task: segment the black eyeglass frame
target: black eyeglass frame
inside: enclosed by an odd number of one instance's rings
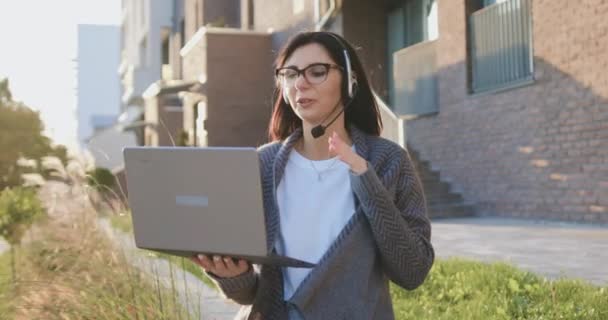
[[[294,83],[300,75],[303,75],[306,81],[311,84],[319,84],[325,82],[329,73],[329,70],[333,68],[341,71],[345,70],[341,66],[331,63],[313,63],[302,69],[298,69],[297,67],[293,66],[278,68],[275,71],[275,78],[279,83],[283,83],[284,80],[280,74],[281,71],[286,70],[291,70],[296,71],[297,75],[294,80]],[[316,83],[310,81],[306,75],[306,71],[313,67],[318,66],[323,66],[328,70],[323,81]]]

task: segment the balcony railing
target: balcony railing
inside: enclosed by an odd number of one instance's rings
[[[532,36],[530,0],[508,0],[482,9],[472,14],[470,18],[470,30],[472,74],[471,88],[473,92],[479,92],[493,90],[512,86],[531,81],[533,74]]]
[[[395,96],[393,109],[396,114],[400,116],[409,115],[420,115],[434,113],[438,111],[438,93],[437,78],[436,55],[436,40],[419,43],[397,51],[393,54],[394,64],[394,71],[393,75],[395,87]]]

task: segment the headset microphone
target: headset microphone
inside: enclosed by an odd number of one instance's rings
[[[318,138],[324,135],[325,133],[326,128],[327,128],[333,124],[337,119],[345,110],[348,105],[352,99],[351,99],[348,104],[344,106],[340,112],[326,125],[325,126],[321,125],[322,124],[316,126],[311,129],[311,134],[314,138]]]

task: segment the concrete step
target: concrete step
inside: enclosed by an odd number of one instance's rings
[[[464,201],[461,195],[460,194],[452,193],[446,193],[448,194],[444,194],[438,195],[439,194],[431,195],[427,195],[425,194],[427,200],[427,204],[429,205],[433,205],[450,204],[461,203]]]
[[[432,168],[429,162],[413,162],[413,166],[415,167],[419,174],[430,172],[436,173],[437,171]]]
[[[470,203],[466,203],[461,203],[445,205],[433,205],[427,207],[429,217],[431,218],[466,217],[475,216],[475,211],[474,204]]]
[[[427,194],[437,196],[442,196],[446,194],[450,193],[450,186],[446,183],[435,183],[433,184],[423,184],[423,189],[425,194]]]
[[[419,176],[420,181],[424,184],[434,183],[441,182],[439,173],[426,173],[424,174]]]
[[[418,152],[410,148],[408,148],[413,164],[416,169],[418,176],[421,181],[427,202],[428,213],[431,218],[456,217],[460,217],[475,216],[475,211],[474,204],[470,203],[465,203],[461,195],[451,192],[450,184],[441,181],[440,172],[433,170],[431,163],[429,161],[421,160]]]

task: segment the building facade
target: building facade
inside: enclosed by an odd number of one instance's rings
[[[304,28],[311,29],[321,24],[323,29],[337,31],[358,47],[376,92],[391,109],[394,117],[386,117],[385,124],[400,123],[402,142],[429,171],[428,175],[449,184],[449,192],[459,194],[465,203],[473,205],[475,214],[608,223],[608,55],[603,54],[608,43],[608,7],[604,1],[598,0],[575,4],[567,1],[521,0],[430,0],[373,1],[355,0],[333,1],[283,1],[281,5],[253,0],[252,28],[274,29],[273,42],[278,45],[290,35]]]
[[[121,77],[123,89],[122,102],[123,110],[132,105],[143,106],[142,94],[151,84],[161,78],[163,66],[166,62],[166,57],[163,57],[163,41],[170,32],[173,24],[172,20],[174,7],[173,1],[159,0],[123,0],[122,5],[121,34],[122,38],[120,54],[121,62],[118,71]]]
[[[219,1],[184,0],[170,3],[180,10],[169,34],[168,58],[174,83],[163,83],[150,93],[172,95],[171,101],[181,100],[183,121],[181,134],[188,145],[253,145],[262,143],[263,137],[246,141],[246,135],[258,136],[270,117],[273,100],[272,60],[289,37],[302,30],[327,30],[339,33],[356,46],[380,103],[385,127],[384,135],[407,147],[420,173],[432,216],[489,215],[608,223],[608,55],[604,54],[608,41],[608,4],[601,0],[591,0],[576,4],[565,0],[313,0],[266,1],[262,0]],[[253,98],[250,109],[242,102]],[[245,65],[258,67],[244,71]]]

